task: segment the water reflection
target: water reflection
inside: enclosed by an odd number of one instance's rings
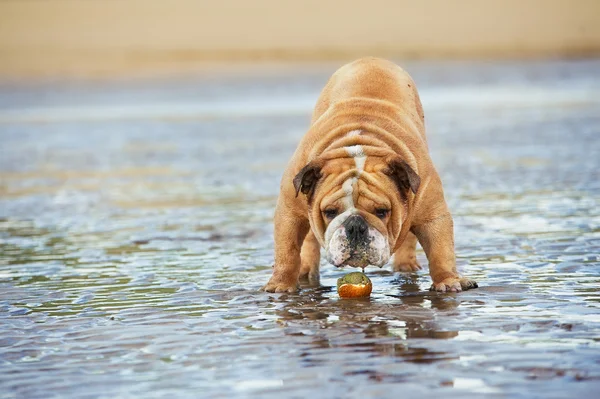
[[[458,268],[481,283],[479,289],[458,294],[440,294],[427,291],[431,281],[426,272],[397,276],[388,270],[367,270],[375,289],[367,300],[341,300],[334,289],[336,280],[345,272],[323,264],[320,286],[304,285],[300,295],[268,294],[257,291],[269,277],[273,260],[272,217],[281,173],[307,123],[308,116],[263,113],[249,117],[172,120],[100,118],[83,124],[72,118],[42,124],[0,121],[0,139],[4,150],[0,165],[0,397],[197,397],[199,393],[207,397],[339,397],[341,385],[349,397],[387,397],[400,391],[411,396],[445,395],[519,397],[528,391],[544,397],[594,397],[600,378],[600,255],[600,178],[597,101],[558,107],[543,101],[539,106],[513,107],[504,100],[494,108],[493,97],[476,112],[456,99],[450,113],[443,107],[428,114],[431,152],[444,183],[448,201],[455,217]],[[592,69],[582,83],[575,74],[559,74],[564,80],[547,93],[576,88],[593,92],[600,68]],[[513,73],[530,64],[509,70],[499,67],[494,74]],[[485,72],[487,66],[479,63],[471,72]],[[427,263],[421,251],[418,261]]]
[[[397,298],[401,301],[387,302],[383,303],[372,298],[344,299],[338,298],[334,287],[323,287],[315,289],[307,289],[300,295],[282,296],[287,305],[276,312],[285,328],[286,334],[292,336],[312,336],[315,350],[326,348],[335,351],[339,357],[352,356],[361,353],[367,354],[400,357],[405,361],[417,363],[428,363],[457,358],[442,349],[443,345],[439,345],[439,350],[412,345],[408,342],[413,339],[449,339],[458,335],[458,331],[448,331],[435,322],[436,314],[428,308],[446,311],[450,311],[459,307],[459,302],[454,300],[450,296],[422,291],[415,276],[407,276],[391,282],[405,294],[386,296]],[[304,353],[305,362],[311,363],[313,350]]]

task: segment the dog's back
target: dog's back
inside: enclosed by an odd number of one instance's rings
[[[392,62],[387,60],[373,57],[365,57],[357,60],[343,66],[336,71],[325,86],[317,102],[312,119],[313,124],[332,105],[348,99],[355,98],[371,99],[390,103],[401,109],[405,113],[410,115],[414,123],[422,127],[424,123],[424,116],[422,107],[415,83],[407,72]]]

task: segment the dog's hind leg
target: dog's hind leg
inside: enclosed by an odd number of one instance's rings
[[[320,245],[312,231],[309,231],[304,240],[301,250],[301,260],[300,279],[307,280],[311,284],[318,284],[320,277],[319,271],[320,259]]]
[[[393,267],[394,272],[413,272],[421,269],[416,257],[416,251],[417,237],[410,231],[404,241],[394,254]]]

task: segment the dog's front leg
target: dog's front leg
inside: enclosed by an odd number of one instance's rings
[[[295,292],[298,288],[298,280],[300,271],[301,259],[300,254],[302,243],[310,228],[308,218],[297,215],[280,200],[276,209],[274,221],[275,257],[275,262],[272,276],[269,281],[263,288],[264,291],[271,292]]]
[[[433,283],[430,290],[442,292],[458,292],[473,288],[477,288],[477,283],[467,278],[461,278],[456,269],[456,265],[454,247],[453,222],[451,215],[447,213],[421,225],[413,227],[413,231],[421,244],[426,254],[429,264],[430,273]]]

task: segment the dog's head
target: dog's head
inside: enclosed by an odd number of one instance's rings
[[[408,211],[408,199],[411,192],[415,194],[420,186],[420,178],[405,161],[394,155],[368,156],[360,145],[345,148],[345,155],[336,157],[322,156],[312,161],[302,168],[293,180],[296,193],[305,195],[308,203],[309,219],[312,230],[326,252],[327,260],[335,266],[344,266],[365,267],[369,265],[384,266],[391,256],[391,251],[399,235]]]

